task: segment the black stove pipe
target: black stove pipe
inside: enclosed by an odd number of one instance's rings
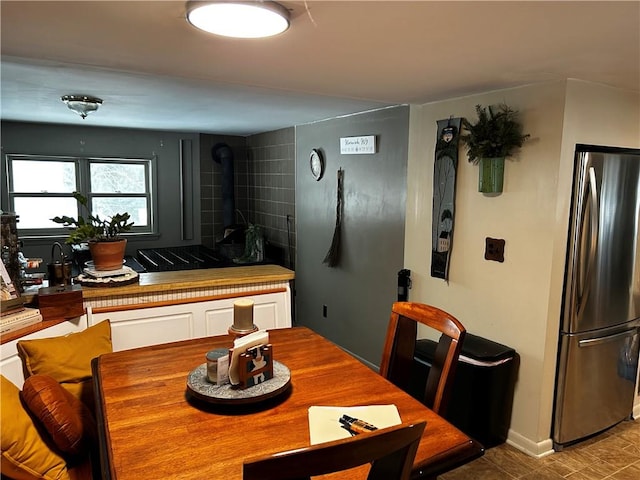
[[[217,143],[212,148],[212,157],[215,162],[222,165],[222,199],[223,221],[223,227],[227,228],[235,223],[234,177],[233,153],[230,147],[224,143]]]

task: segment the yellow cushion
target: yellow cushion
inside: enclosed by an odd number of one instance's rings
[[[99,355],[112,351],[110,322],[105,320],[81,332],[75,333],[60,337],[18,341],[17,348],[29,375],[38,374],[47,375],[62,383],[77,383],[91,378],[91,360]]]
[[[38,374],[50,376],[54,379],[93,410],[93,399],[91,383],[91,359],[112,351],[111,332],[109,320],[105,320],[81,332],[59,337],[29,340],[22,340],[17,343],[18,352],[22,360],[26,376]]]
[[[65,480],[70,479],[65,460],[51,449],[40,434],[31,418],[23,407],[20,400],[20,391],[14,384],[3,376],[0,376],[1,400],[0,406],[1,414],[1,446],[2,454],[0,467],[3,474],[18,480],[44,479]]]

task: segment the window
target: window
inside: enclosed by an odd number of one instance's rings
[[[19,217],[19,228],[27,235],[58,235],[64,227],[51,221],[52,217],[65,215],[77,218],[79,213],[85,216],[87,212],[79,212],[80,207],[71,194],[75,191],[79,191],[86,197],[93,214],[102,218],[109,217],[116,213],[128,212],[134,224],[132,233],[153,233],[152,175],[154,170],[155,159],[89,158],[9,154],[7,158],[9,203],[11,208]]]

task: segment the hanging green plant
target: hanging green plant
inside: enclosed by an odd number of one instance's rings
[[[468,133],[460,138],[468,147],[467,157],[471,163],[480,164],[479,177],[479,191],[485,193],[499,193],[503,190],[504,164],[505,158],[512,156],[530,135],[522,133],[522,125],[518,122],[517,115],[519,113],[505,104],[501,104],[494,107],[484,107],[476,104],[476,111],[478,118],[477,122],[473,124],[466,119],[462,118],[462,124]]]
[[[476,104],[476,111],[478,118],[477,122],[473,124],[466,119],[462,119],[463,126],[468,133],[460,138],[468,147],[467,155],[470,162],[475,164],[482,158],[504,158],[512,156],[518,148],[522,147],[524,141],[531,136],[522,132],[522,126],[518,121],[518,112],[514,110],[505,104],[501,104],[493,107],[485,107]]]

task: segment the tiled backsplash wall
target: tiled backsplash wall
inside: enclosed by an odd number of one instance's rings
[[[268,244],[274,248],[267,251],[279,263],[294,270],[296,241],[295,228],[295,127],[255,135],[244,138],[232,136],[202,135],[200,141],[201,202],[202,244],[212,247],[223,237],[222,200],[222,166],[212,161],[211,150],[214,145],[221,142],[230,146],[234,154],[234,172],[235,178],[234,191],[237,223],[249,222],[262,227]]]
[[[202,244],[213,248],[216,242],[222,239],[224,232],[222,202],[222,166],[214,161],[212,155],[212,147],[219,143],[225,143],[232,149],[234,156],[234,171],[236,179],[234,190],[236,201],[234,207],[246,216],[247,208],[247,168],[246,139],[243,137],[202,134],[200,138],[200,171]],[[237,214],[236,223],[243,223],[242,217]]]
[[[277,249],[283,265],[294,270],[295,253],[295,127],[283,129],[247,137],[248,197],[249,216],[247,220],[262,227],[268,242]]]

